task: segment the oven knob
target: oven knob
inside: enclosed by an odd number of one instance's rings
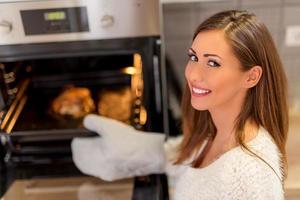
[[[0,33],[4,34],[3,33],[7,34],[5,33],[9,33],[11,32],[13,27],[12,25],[13,24],[7,21],[3,20],[0,22]]]
[[[112,26],[114,23],[114,17],[111,15],[104,15],[101,19],[101,27],[105,28],[108,27]]]

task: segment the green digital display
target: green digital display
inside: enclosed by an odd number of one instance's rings
[[[66,13],[63,11],[51,11],[53,12],[48,12],[44,13],[44,19],[47,21],[64,20],[66,19]]]

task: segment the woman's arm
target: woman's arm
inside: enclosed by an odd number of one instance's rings
[[[177,146],[180,144],[181,138],[169,139],[166,143],[164,134],[143,132],[136,130],[132,127],[118,121],[95,115],[88,115],[84,120],[84,126],[90,130],[98,133],[101,137],[85,138],[74,138],[71,145],[72,148],[73,160],[75,164],[83,173],[102,178],[102,179],[110,181],[129,177],[145,175],[153,173],[165,173],[166,169],[173,175],[180,172],[179,167],[173,165],[172,163],[175,159]]]

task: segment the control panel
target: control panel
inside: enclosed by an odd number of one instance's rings
[[[35,43],[70,41],[106,39],[132,37],[155,36],[160,35],[160,31],[159,0],[128,0],[124,1],[116,0],[58,0],[33,0],[27,1],[15,0],[0,2],[0,45]]]

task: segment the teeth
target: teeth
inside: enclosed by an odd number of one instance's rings
[[[192,90],[194,93],[199,94],[205,94],[211,92],[208,90],[201,89],[195,88],[193,86]]]

